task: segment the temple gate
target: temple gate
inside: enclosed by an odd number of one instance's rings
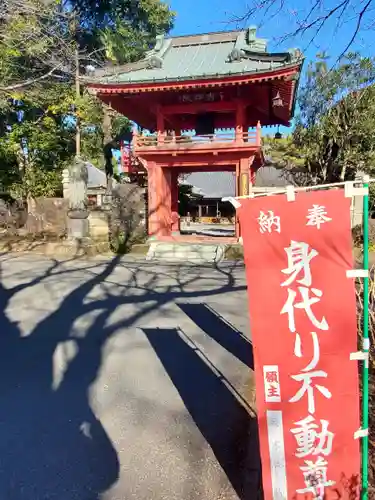
[[[178,177],[180,173],[218,171],[231,171],[236,173],[236,196],[249,194],[258,168],[264,163],[261,145],[261,127],[283,125],[288,126],[294,111],[295,95],[303,60],[301,53],[297,50],[281,53],[268,53],[266,41],[256,37],[256,27],[245,30],[168,38],[158,37],[155,47],[139,62],[96,72],[88,81],[88,88],[103,101],[139,125],[144,132],[135,131],[133,139],[132,152],[147,169],[149,201],[149,237],[167,240],[178,233]],[[240,228],[236,222],[236,236],[240,237]]]

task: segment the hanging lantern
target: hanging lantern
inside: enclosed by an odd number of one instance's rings
[[[279,90],[276,95],[273,99],[273,107],[282,107],[284,104],[282,99],[280,95],[280,94]]]
[[[279,126],[278,125],[278,129],[276,133],[275,134],[274,138],[277,140],[278,140],[282,139],[282,135],[279,130]]]

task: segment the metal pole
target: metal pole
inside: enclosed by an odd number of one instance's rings
[[[364,361],[362,371],[362,429],[367,431],[369,424],[369,366],[367,361]],[[363,269],[369,271],[369,197],[367,193],[363,200]],[[364,278],[363,309],[363,353],[369,353],[369,276]],[[362,491],[361,496],[362,500],[368,500],[368,461],[369,439],[368,434],[362,437]],[[363,176],[364,187],[369,188],[369,176]]]

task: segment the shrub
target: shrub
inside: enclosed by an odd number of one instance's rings
[[[111,214],[110,233],[110,237],[111,249],[116,253],[127,253],[135,243],[142,243],[147,239],[146,228],[142,223],[144,219],[145,207],[144,189],[136,185],[128,184],[119,184],[113,192],[113,198]]]
[[[353,243],[355,247],[362,247],[363,245],[363,230],[362,225],[356,225],[352,230],[352,235]],[[375,219],[369,219],[369,244],[370,248],[375,248]]]

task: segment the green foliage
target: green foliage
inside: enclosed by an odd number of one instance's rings
[[[169,32],[173,25],[175,13],[171,11],[166,3],[160,0],[102,0],[98,2],[94,0],[74,0],[70,2],[78,15],[84,43],[88,43],[97,49],[104,48],[104,52],[107,59],[113,62],[122,63],[139,59],[154,43],[157,35]]]
[[[166,3],[160,0],[73,0],[7,0],[4,4],[0,4],[0,92],[43,83],[57,78],[67,81],[75,78],[77,50],[80,69],[82,74],[88,64],[99,67],[108,61],[123,63],[136,60],[154,45],[157,35],[166,33],[172,28],[175,15]]]
[[[349,54],[337,67],[328,71],[319,59],[314,70],[310,66],[306,85],[302,88],[300,96],[300,120],[295,130],[294,137],[296,144],[306,149],[306,164],[308,172],[316,183],[344,181],[354,179],[357,173],[362,172],[370,173],[374,170],[375,150],[375,87],[373,83],[375,76],[374,59],[362,58],[357,54]]]
[[[319,184],[352,180],[360,173],[373,173],[375,166],[375,87],[374,83],[375,73],[375,59],[362,58],[357,54],[348,54],[337,67],[328,71],[326,55],[319,56],[317,62],[308,68],[306,82],[300,91],[299,98],[300,112],[294,132],[290,137],[282,140],[269,140],[265,145],[268,149],[273,163],[283,168],[295,171],[296,184]]]
[[[262,141],[263,149],[266,161],[271,163],[280,168],[289,169],[302,166],[304,165],[304,158],[302,149],[298,147],[293,139],[292,134],[278,139],[271,136],[263,136]]]
[[[75,110],[76,102],[74,89],[68,84],[56,84],[44,87],[44,93],[36,91],[13,95],[19,99],[11,99],[3,110],[2,120],[4,125],[0,139],[0,182],[4,189],[19,197],[52,196],[61,191],[61,170],[71,162],[75,154],[75,126],[76,114]],[[78,114],[82,131],[82,157],[96,163],[100,162],[102,151],[102,134],[98,126],[101,122],[102,113],[100,104],[85,92],[79,100],[79,110]]]
[[[289,135],[279,138],[275,138],[271,136],[264,136],[262,139],[262,143],[265,160],[265,165],[272,166],[280,170],[280,176],[284,178],[286,182],[297,185],[305,185],[307,180],[305,167],[306,161],[306,149],[297,145],[293,135]]]
[[[53,197],[59,194],[61,195],[61,173],[59,170],[49,171],[36,167],[29,167],[25,172],[21,180],[16,182],[11,185],[9,191],[12,196],[17,199],[25,199],[29,197],[33,198],[42,197]]]
[[[299,103],[300,111],[299,120],[302,125],[306,127],[313,126],[335,108],[338,103],[347,97],[372,84],[375,79],[375,72],[374,59],[360,56],[358,53],[348,53],[335,68],[328,69],[328,58],[326,54],[318,54],[315,63],[310,63],[306,73],[306,81],[299,93]]]
[[[355,226],[352,230],[352,235],[353,243],[355,247],[360,248],[363,246],[363,228],[362,224]],[[374,251],[375,245],[375,220],[373,219],[369,219],[369,243],[370,251]]]
[[[131,128],[129,119],[115,114],[110,120],[109,129],[105,129],[103,105],[83,90],[78,98],[74,87],[75,69],[75,53],[77,49],[81,72],[88,63],[100,66],[106,53],[113,61],[127,61],[137,59],[154,43],[156,35],[168,31],[172,25],[174,15],[166,4],[158,0],[105,0],[98,2],[91,0],[54,1],[34,0],[8,0],[5,7],[0,7],[0,189],[21,197],[50,196],[61,190],[60,182],[62,169],[72,161],[75,153],[76,124],[78,119],[81,131],[81,156],[99,167],[104,167],[103,148],[104,136],[117,142],[130,137]]]
[[[148,38],[147,34],[142,34],[138,36],[135,31],[131,26],[116,21],[116,29],[107,27],[100,35],[102,44],[105,48],[105,55],[107,59],[114,63],[123,63],[135,61],[148,49]],[[125,46],[128,48],[125,52],[123,48]]]
[[[179,194],[178,209],[179,215],[183,215],[187,213],[190,209],[191,204],[197,200],[201,199],[203,196],[193,193],[193,185],[179,183],[179,191],[178,196]]]
[[[19,172],[15,156],[9,150],[6,143],[0,139],[0,194],[9,192],[13,183],[17,182],[19,178]]]
[[[69,30],[69,15],[63,15],[57,2],[46,2],[42,0],[7,0],[4,4],[0,4],[0,93],[19,89],[23,86],[36,86],[45,82],[50,83],[55,76],[66,80],[72,73],[72,63],[74,58],[75,42]]]
[[[25,197],[50,196],[54,194],[60,189],[61,181],[61,172],[64,162],[68,162],[74,153],[74,145],[72,133],[65,123],[67,115],[66,110],[70,107],[71,97],[71,88],[62,86],[58,88],[51,87],[42,95],[37,94],[28,96],[24,95],[21,100],[12,99],[3,118],[7,126],[0,137],[0,155],[3,168],[1,168],[3,189],[5,188],[16,197]]]
[[[96,0],[70,0],[69,4],[74,10],[79,17],[80,25],[89,32],[94,32],[98,29],[105,29],[109,26],[113,25],[117,20],[131,25],[134,29],[146,31],[154,35],[161,31],[165,32],[170,30],[172,26],[174,14],[169,9],[168,4],[160,0],[102,0],[99,2]],[[68,2],[62,2],[63,6],[67,6]]]
[[[132,136],[132,127],[131,123],[128,118],[124,116],[116,113],[112,120],[112,134],[117,144],[121,141],[128,141]]]

